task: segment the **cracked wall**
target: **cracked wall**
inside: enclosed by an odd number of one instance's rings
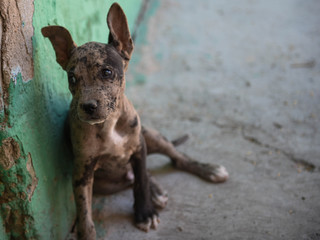
[[[64,125],[71,97],[68,90],[66,75],[55,61],[55,56],[50,42],[41,35],[41,27],[49,25],[62,25],[68,28],[77,44],[80,45],[88,41],[106,42],[108,38],[108,31],[106,23],[106,13],[113,1],[109,0],[96,0],[92,1],[76,0],[3,0],[0,3],[0,44],[1,48],[0,63],[0,169],[0,239],[64,239],[68,233],[75,219],[75,209],[71,184],[72,158],[70,151],[65,144]],[[130,24],[130,28],[133,29],[142,0],[132,1],[119,0],[125,11]]]
[[[32,159],[30,154],[25,154],[20,141],[10,137],[9,137],[2,140],[2,144],[0,147],[0,167],[1,171],[0,180],[0,209],[3,222],[4,232],[12,239],[36,239],[37,237],[34,228],[34,218],[32,209],[30,204],[34,190],[37,186],[38,180],[34,173],[34,169],[32,163]]]

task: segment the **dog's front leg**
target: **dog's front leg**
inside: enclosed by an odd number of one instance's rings
[[[148,232],[150,227],[156,229],[159,222],[158,214],[153,205],[151,199],[149,180],[147,175],[146,164],[146,145],[143,136],[140,137],[141,146],[140,150],[136,153],[132,155],[131,160],[133,171],[135,176],[134,187],[134,201],[135,221],[138,228],[144,231]]]
[[[96,163],[96,159],[89,159],[91,160],[86,159],[76,158],[75,161],[73,176],[73,188],[76,205],[77,215],[77,230],[78,240],[96,240],[96,234],[94,224],[92,218],[92,188],[93,184],[94,170]]]

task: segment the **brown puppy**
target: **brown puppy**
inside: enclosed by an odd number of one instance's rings
[[[190,172],[214,183],[226,181],[229,175],[223,166],[200,163],[177,151],[174,146],[183,142],[186,137],[170,142],[156,131],[141,127],[139,116],[133,106],[124,94],[125,84],[125,74],[134,46],[130,34],[125,14],[118,4],[114,3],[110,8],[107,18],[107,23],[110,31],[108,44],[90,42],[78,47],[74,43],[68,30],[59,26],[49,26],[42,29],[43,36],[50,39],[56,54],[56,60],[68,74],[69,88],[73,96],[69,113],[70,134],[73,148],[74,160],[73,186],[77,212],[77,220],[78,239],[94,240],[96,236],[94,225],[92,220],[91,203],[93,192],[108,194],[119,191],[133,184],[134,192],[134,198],[135,222],[140,229],[147,231],[151,228],[156,228],[159,222],[156,207],[165,207],[168,197],[147,173],[146,166],[146,154],[160,153],[168,156],[176,168]]]

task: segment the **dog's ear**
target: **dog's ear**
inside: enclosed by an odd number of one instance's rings
[[[69,60],[71,55],[71,51],[76,47],[76,45],[73,41],[71,36],[68,30],[63,27],[59,26],[49,26],[42,28],[41,31],[44,37],[48,37],[51,42],[56,54],[56,60],[61,66],[65,71]]]
[[[134,45],[130,34],[126,16],[119,4],[115,3],[113,3],[108,13],[107,18],[107,23],[110,31],[109,36],[109,41],[108,43],[113,45],[117,50],[122,57],[127,61],[129,61],[131,57],[131,55],[133,51]]]

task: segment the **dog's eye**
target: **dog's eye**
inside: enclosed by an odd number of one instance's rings
[[[111,70],[107,68],[105,69],[103,69],[102,72],[102,76],[105,77],[111,77],[112,75],[112,70]]]

